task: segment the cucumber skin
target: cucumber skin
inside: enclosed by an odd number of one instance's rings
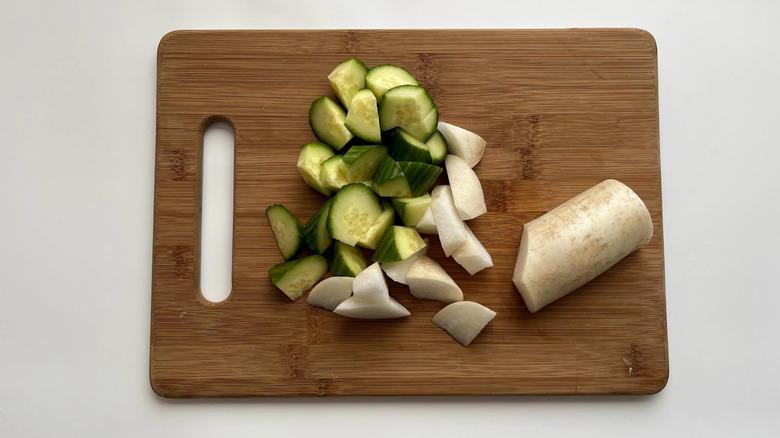
[[[333,274],[339,276],[345,276],[354,277],[367,266],[367,262],[361,250],[339,241],[335,241],[333,255],[330,269]],[[347,260],[355,260],[359,266],[357,271],[351,269],[349,261]]]
[[[427,163],[432,163],[432,156],[425,143],[421,142],[407,132],[400,128],[396,128],[392,133],[390,137],[391,143],[390,156],[397,161],[417,161]]]
[[[303,247],[304,235],[304,229],[299,219],[294,215],[285,207],[281,204],[274,204],[266,208],[266,215],[270,223],[272,222],[270,213],[276,210],[281,210],[283,215],[287,216],[289,221],[291,219],[295,221],[298,235],[298,240],[296,243],[295,248],[289,251],[289,253],[285,254],[285,249],[281,248],[278,239],[276,240],[283,257],[286,261],[293,259],[297,255],[298,255]],[[271,227],[273,231],[273,226],[271,223]],[[274,232],[275,240],[276,236]]]
[[[406,197],[411,197],[411,190],[405,175],[394,159],[388,156],[382,162],[376,172],[372,184],[372,188],[378,195],[386,197],[391,194],[387,190],[387,185],[397,181],[402,180],[401,184],[405,184],[402,190],[409,188],[408,193],[403,193],[399,196]]]
[[[372,258],[373,261],[381,263],[387,262],[400,261],[413,254],[424,246],[424,242],[417,231],[410,227],[396,226],[391,226],[384,234]],[[418,248],[410,254],[408,254],[404,257],[399,251],[397,240],[397,231],[400,229],[407,229],[412,230],[419,240],[423,245]]]
[[[292,301],[299,299],[303,294],[307,290],[314,286],[327,272],[328,263],[324,256],[318,254],[314,254],[306,257],[281,263],[274,266],[269,269],[269,275],[273,284],[288,296]],[[297,292],[293,295],[290,295],[289,291],[284,291],[279,284],[285,277],[287,275],[302,264],[314,264],[314,263],[318,264],[322,272],[314,282],[298,293]]]
[[[430,164],[419,162],[409,162],[399,161],[397,164],[406,177],[412,193],[412,197],[417,197],[421,196],[427,192],[439,176],[444,171],[441,167]]]
[[[426,142],[425,144],[429,151],[431,158],[431,163],[435,165],[441,165],[445,160],[447,153],[447,145],[446,140],[440,132],[437,129]]]
[[[424,214],[425,209],[429,208],[431,201],[430,195],[426,193],[416,198],[395,198],[391,199],[392,204],[398,216],[403,224],[408,227],[413,227],[417,225],[421,216],[412,218],[410,210],[412,204],[417,208],[421,208],[417,206],[422,205],[426,208],[422,208],[422,209]]]
[[[308,247],[315,253],[323,254],[332,243],[333,240],[327,229],[327,220],[330,207],[333,201],[333,197],[329,197],[320,209],[312,216],[303,229],[303,234]],[[326,243],[324,246],[320,245],[320,234],[323,230],[327,235]],[[322,221],[325,221],[325,229],[320,229]]]

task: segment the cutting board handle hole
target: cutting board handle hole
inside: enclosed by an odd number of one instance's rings
[[[233,127],[223,118],[211,118],[204,121],[203,145],[200,253],[200,297],[204,304],[215,304],[223,302],[229,297],[232,289],[233,220],[235,149],[235,137]]]

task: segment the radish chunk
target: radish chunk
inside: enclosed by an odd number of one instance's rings
[[[468,220],[473,219],[487,212],[483,191],[480,181],[476,174],[464,159],[454,155],[448,154],[445,159],[445,164],[448,178],[453,196],[454,204],[462,220]]]
[[[353,295],[339,304],[334,310],[334,312],[346,317],[361,319],[383,319],[404,317],[410,315],[409,311],[389,295],[388,287],[381,269],[378,263],[374,263],[355,277],[352,289]]]
[[[438,232],[435,221],[433,215],[430,205],[415,226],[415,228],[419,233],[428,234],[437,234]]]
[[[471,301],[462,301],[448,305],[438,312],[433,318],[433,323],[443,329],[464,346],[468,346],[473,340],[496,315],[497,313],[482,305]]]
[[[354,279],[352,290],[355,297],[361,302],[384,303],[389,296],[389,289],[379,264],[374,262],[373,264],[359,273]]]
[[[455,282],[437,262],[426,256],[422,256],[409,268],[406,277],[412,295],[420,299],[427,299],[441,301],[446,303],[450,303],[463,300],[463,294],[461,289]]]
[[[486,145],[486,141],[478,135],[459,127],[443,122],[438,122],[438,130],[446,140],[448,152],[462,158],[473,168],[483,157]]]
[[[387,275],[389,277],[395,281],[402,284],[407,284],[406,278],[409,268],[421,257],[426,255],[428,247],[428,239],[424,239],[426,244],[423,248],[406,259],[399,261],[382,263],[381,267]]]
[[[352,287],[354,279],[351,277],[333,276],[321,281],[311,290],[307,298],[307,303],[311,305],[324,308],[328,310],[332,311],[342,302],[352,295]]]
[[[453,259],[464,268],[472,275],[488,267],[492,267],[493,263],[490,255],[468,226],[466,224],[466,230],[469,238],[456,250],[452,254]]]
[[[467,240],[468,236],[464,223],[455,207],[451,189],[449,185],[439,185],[433,190],[431,208],[442,247],[446,256],[448,257]]]
[[[643,201],[627,186],[615,180],[605,180],[524,226],[513,277],[513,282],[531,313],[535,312],[578,288],[604,272],[626,256],[638,249],[649,241],[653,233],[652,219]]]

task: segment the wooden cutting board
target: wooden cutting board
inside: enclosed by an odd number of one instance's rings
[[[656,46],[651,34],[635,29],[592,30],[411,30],[179,31],[166,35],[159,44],[150,375],[153,390],[165,397],[295,395],[582,394],[642,394],[660,391],[668,379]],[[430,322],[443,303],[415,300],[404,286],[391,282],[391,294],[413,313],[409,318],[386,321],[350,320],[286,297],[271,284],[267,269],[282,261],[264,213],[268,204],[283,203],[305,223],[325,199],[304,184],[295,167],[300,146],[315,140],[306,121],[310,102],[324,94],[333,95],[326,77],[337,63],[355,55],[369,66],[386,63],[401,65],[414,73],[439,106],[440,119],[476,132],[487,140],[488,148],[476,170],[485,190],[488,213],[468,223],[492,256],[495,266],[472,277],[443,254],[436,237],[432,237],[429,255],[440,262],[462,288],[466,298],[493,308],[499,314],[467,349]],[[656,231],[650,243],[584,287],[535,314],[529,314],[511,281],[522,225],[608,177],[618,179],[631,186],[648,205]],[[228,300],[209,305],[199,294],[199,249],[203,131],[214,120],[228,120],[235,130],[233,290]]]

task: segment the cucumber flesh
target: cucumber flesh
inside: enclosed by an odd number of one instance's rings
[[[382,213],[383,209],[379,199],[369,187],[360,183],[352,183],[343,187],[333,198],[328,217],[328,230],[333,238],[354,247]]]
[[[297,300],[309,289],[315,285],[327,272],[328,266],[327,260],[321,255],[316,254],[299,259],[285,262],[272,267],[268,272],[274,285],[287,295],[292,300]]]
[[[303,227],[300,221],[286,208],[280,204],[276,204],[269,206],[266,210],[266,214],[273,232],[276,241],[284,260],[290,260],[298,254],[302,247],[304,235]]]
[[[304,228],[304,236],[308,246],[313,252],[321,254],[331,245],[332,239],[327,229],[327,222],[329,211],[333,199],[331,196],[307,223]]]
[[[425,242],[414,228],[401,226],[392,226],[384,235],[373,256],[373,260],[377,262],[391,262],[403,260],[411,256],[426,246]]]
[[[326,160],[334,155],[332,148],[324,143],[310,143],[302,146],[297,163],[297,167],[306,184],[318,192],[329,197],[332,191],[325,187],[321,179],[321,164]]]
[[[419,83],[413,75],[401,67],[389,64],[374,66],[365,75],[366,86],[374,93],[377,99],[381,99],[388,90],[395,87],[403,85],[419,85]]]
[[[350,183],[358,183],[372,179],[378,168],[387,155],[387,147],[380,145],[359,145],[351,147],[349,151],[343,156],[343,161],[347,168],[347,178]]]
[[[403,129],[397,128],[391,136],[391,141],[390,156],[397,161],[418,161],[428,163],[432,163],[432,156],[426,144],[419,140]]]
[[[309,121],[312,131],[319,140],[331,146],[336,150],[343,148],[354,136],[345,126],[346,112],[340,105],[326,96],[322,96],[313,102],[309,111]]]
[[[366,260],[361,250],[355,247],[351,246],[339,241],[335,241],[333,255],[331,265],[331,272],[335,275],[339,276],[354,277],[358,275],[362,270],[366,268],[367,264]]]
[[[403,129],[419,140],[425,142],[436,130],[438,119],[438,111],[436,106],[427,91],[421,87],[410,85],[403,85],[388,90],[379,102],[379,111],[380,125],[382,132],[398,127]]]
[[[419,232],[425,234],[437,234],[438,232],[432,211],[430,205],[415,226],[415,229]]]
[[[321,163],[321,173],[320,180],[323,186],[329,190],[338,191],[340,188],[349,183],[347,176],[347,168],[343,161],[343,155],[334,155]]]
[[[388,209],[387,206],[382,213],[367,230],[364,236],[359,240],[357,245],[370,249],[376,249],[386,231],[393,225],[395,217],[395,212],[391,205]]]
[[[347,113],[345,121],[345,125],[355,136],[372,143],[381,143],[381,134],[376,97],[370,90],[364,89],[357,92],[352,99],[352,103]]]
[[[393,198],[391,201],[394,208],[404,225],[412,227],[416,226],[431,204],[431,196],[427,193],[419,197]]]
[[[365,76],[369,69],[360,61],[356,58],[351,58],[338,64],[328,76],[329,82],[339,100],[347,110],[351,108],[351,103],[358,90],[365,88]]]
[[[437,130],[431,136],[425,144],[428,149],[431,156],[431,163],[435,165],[439,165],[445,160],[447,153],[447,144],[445,139],[443,135]]]

